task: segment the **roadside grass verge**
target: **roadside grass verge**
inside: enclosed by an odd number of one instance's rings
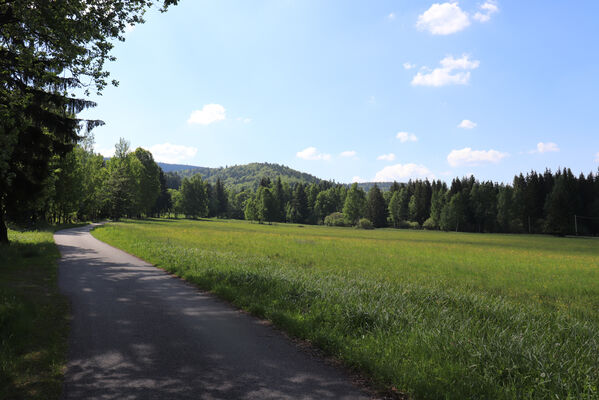
[[[100,227],[93,232],[94,236],[140,257],[226,299],[258,316],[267,318],[293,335],[310,341],[347,364],[369,375],[382,387],[393,387],[418,399],[599,399],[599,241],[557,238],[545,236],[462,234],[435,232],[386,230],[358,231],[353,229],[289,225],[261,225],[238,221],[173,221],[148,220],[139,222],[123,222]]]
[[[58,399],[61,391],[66,352],[68,329],[68,304],[65,298],[59,293],[57,283],[57,260],[60,256],[53,239],[53,231],[68,226],[61,226],[42,231],[20,232],[9,230],[10,246],[0,245],[0,399]]]

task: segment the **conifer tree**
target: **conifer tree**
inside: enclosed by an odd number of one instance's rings
[[[376,184],[368,191],[365,213],[366,218],[372,222],[373,226],[378,228],[383,227],[387,225],[387,208],[382,194],[380,190]]]

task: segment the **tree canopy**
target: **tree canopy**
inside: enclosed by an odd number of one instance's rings
[[[50,175],[50,164],[54,156],[64,157],[80,139],[79,132],[83,122],[87,131],[103,123],[96,120],[81,121],[76,117],[79,112],[96,104],[81,97],[94,91],[100,93],[109,83],[110,74],[105,68],[106,62],[114,60],[110,53],[116,40],[124,40],[123,34],[127,26],[143,22],[143,14],[153,3],[145,0],[107,0],[103,1],[67,0],[42,1],[6,0],[0,3],[0,242],[8,242],[4,217],[6,212],[14,210],[43,191]],[[178,1],[164,0],[163,10]],[[115,86],[119,82],[111,81]]]

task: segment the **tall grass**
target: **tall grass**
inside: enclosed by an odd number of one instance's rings
[[[288,330],[291,334],[310,340],[323,349],[373,377],[381,385],[396,388],[417,398],[578,399],[599,397],[599,240],[516,235],[487,235],[395,230],[357,231],[353,229],[286,225],[261,225],[235,221],[146,221],[105,226],[94,231],[95,236],[181,276]]]

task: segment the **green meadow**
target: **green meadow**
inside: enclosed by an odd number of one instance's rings
[[[268,319],[294,336],[308,340],[353,368],[369,376],[379,388],[393,388],[416,399],[599,399],[599,240],[543,236],[472,234],[383,229],[367,231],[353,229],[283,224],[263,225],[227,220],[148,220],[114,223],[95,229],[94,236],[180,276],[254,314]]]

